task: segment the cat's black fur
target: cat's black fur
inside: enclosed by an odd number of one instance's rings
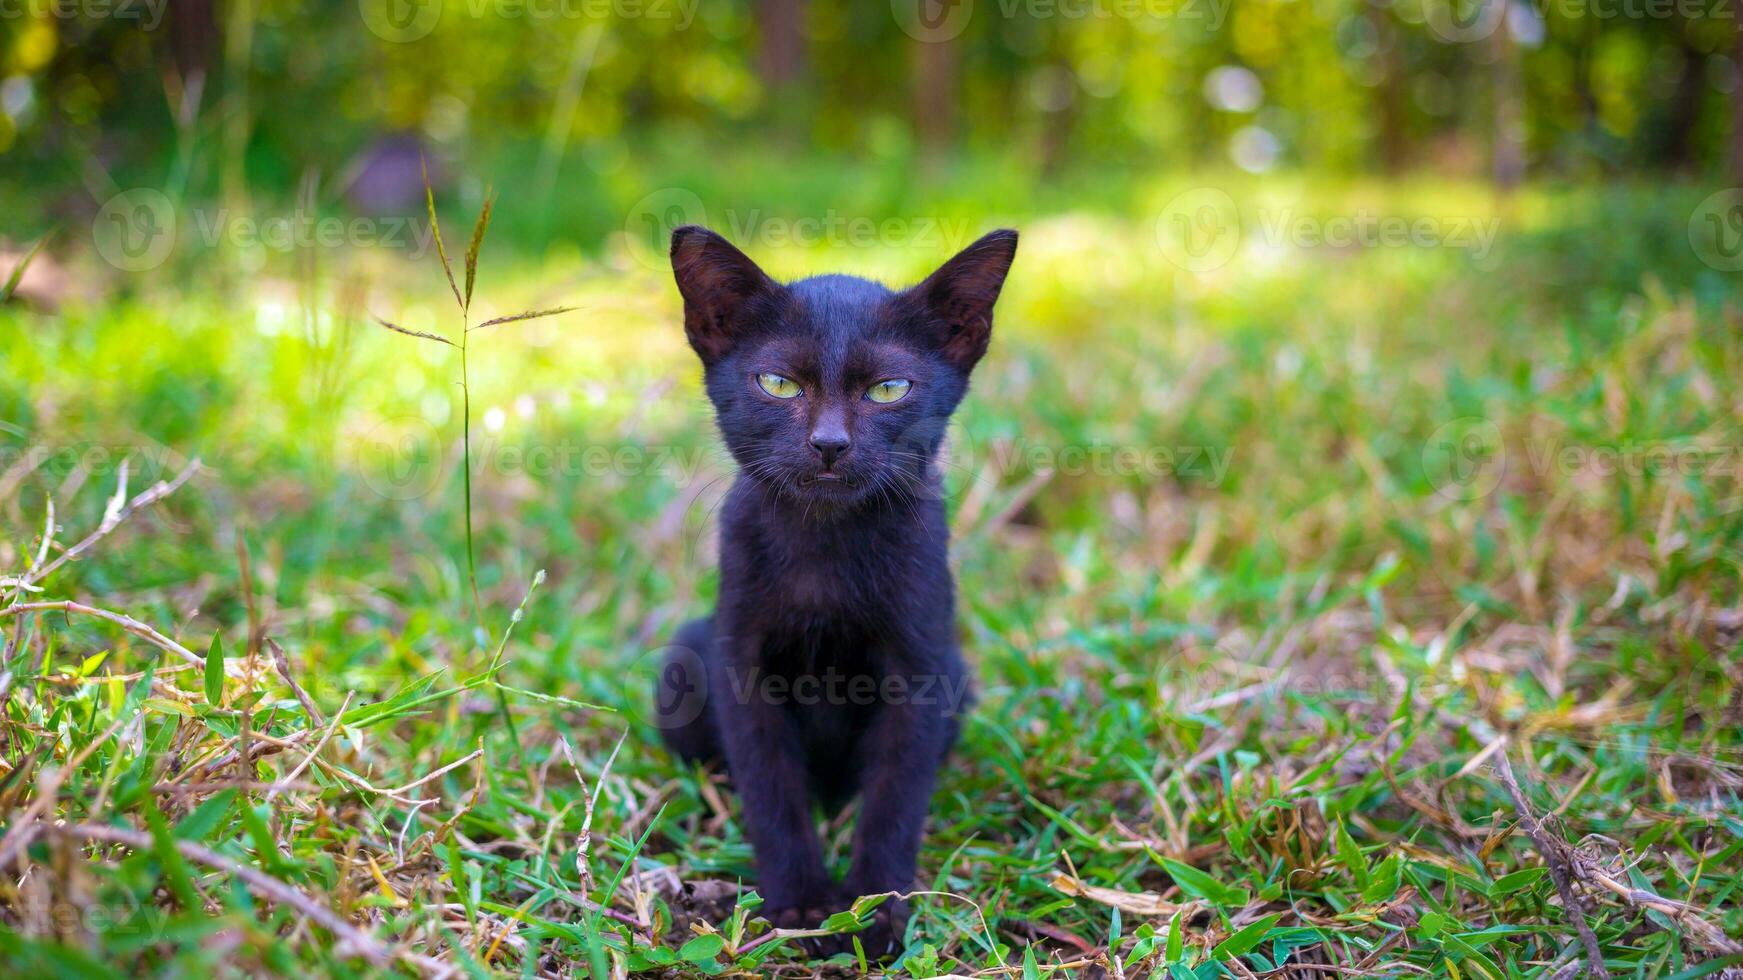
[[[719,601],[713,616],[683,626],[656,685],[656,707],[668,746],[688,761],[723,757],[741,800],[766,912],[780,926],[813,926],[860,895],[911,890],[935,773],[955,741],[970,690],[955,635],[953,583],[947,560],[948,529],[934,465],[949,417],[967,390],[969,373],[988,347],[992,310],[1017,247],[1015,231],[994,231],[958,254],[925,281],[901,293],[856,277],[831,275],[778,285],[736,248],[712,232],[692,225],[673,232],[671,260],[685,307],[686,337],[703,362],[706,388],[727,447],[742,469],[722,508]],[[835,810],[857,794],[861,798],[847,879],[838,884],[827,870],[814,824],[813,800]],[[906,907],[891,899],[860,937],[869,953],[888,953],[899,938]],[[912,382],[905,397],[885,405],[869,400],[868,388],[891,378]],[[802,394],[781,400],[758,385],[763,372],[798,381]]]

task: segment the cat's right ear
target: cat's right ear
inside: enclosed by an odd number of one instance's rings
[[[780,288],[749,257],[713,231],[690,224],[673,230],[671,245],[671,261],[677,285],[684,299],[686,336],[689,342],[705,364],[711,364],[725,355],[734,343],[741,321],[740,313],[748,301]]]

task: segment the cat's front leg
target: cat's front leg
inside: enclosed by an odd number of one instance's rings
[[[946,709],[912,693],[905,697],[885,699],[861,742],[861,808],[856,824],[851,865],[845,885],[849,897],[912,890],[917,861],[936,770],[945,753],[953,725]],[[907,903],[893,897],[878,908],[872,925],[859,934],[868,953],[880,955],[897,950],[907,915]],[[911,693],[924,690],[928,678],[915,677],[906,686]]]
[[[720,675],[711,679],[715,716],[730,775],[742,803],[743,822],[755,854],[758,890],[766,902],[767,917],[778,925],[793,927],[811,926],[835,910],[835,891],[826,869],[812,819],[808,778],[799,752],[800,738],[782,705],[770,697],[760,682],[760,635],[736,638],[721,637],[723,654],[712,667]]]

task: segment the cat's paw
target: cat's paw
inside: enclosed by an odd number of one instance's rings
[[[774,928],[792,930],[810,930],[820,928],[823,922],[837,910],[829,899],[803,904],[779,906],[765,910],[764,917]],[[806,956],[817,958],[828,958],[840,949],[831,941],[840,937],[805,937],[787,941],[804,952]]]
[[[817,902],[807,904],[784,906],[772,908],[765,912],[764,916],[773,926],[783,929],[815,929],[834,912],[829,902]]]
[[[872,912],[865,927],[856,932],[803,938],[792,941],[809,956],[822,959],[840,954],[857,955],[854,941],[856,937],[868,960],[881,960],[899,953],[908,916],[907,903],[891,900],[881,905]],[[850,908],[857,897],[844,893],[803,904],[776,907],[765,911],[765,918],[776,928],[809,930],[819,928],[832,915]]]
[[[804,940],[805,947],[811,954],[820,958],[826,958],[839,954],[857,955],[855,944],[856,938],[868,961],[885,960],[901,952],[907,916],[906,903],[886,903],[873,911],[866,926],[858,931]],[[844,909],[851,905],[851,899],[841,903]]]
[[[900,953],[908,916],[907,903],[892,899],[875,909],[868,925],[856,934],[869,959],[881,959]]]

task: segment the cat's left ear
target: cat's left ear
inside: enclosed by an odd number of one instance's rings
[[[946,358],[963,372],[968,372],[984,354],[990,341],[993,308],[1015,255],[1019,233],[1010,229],[1000,229],[987,234],[961,251],[908,293],[922,304],[935,334],[931,339]]]

